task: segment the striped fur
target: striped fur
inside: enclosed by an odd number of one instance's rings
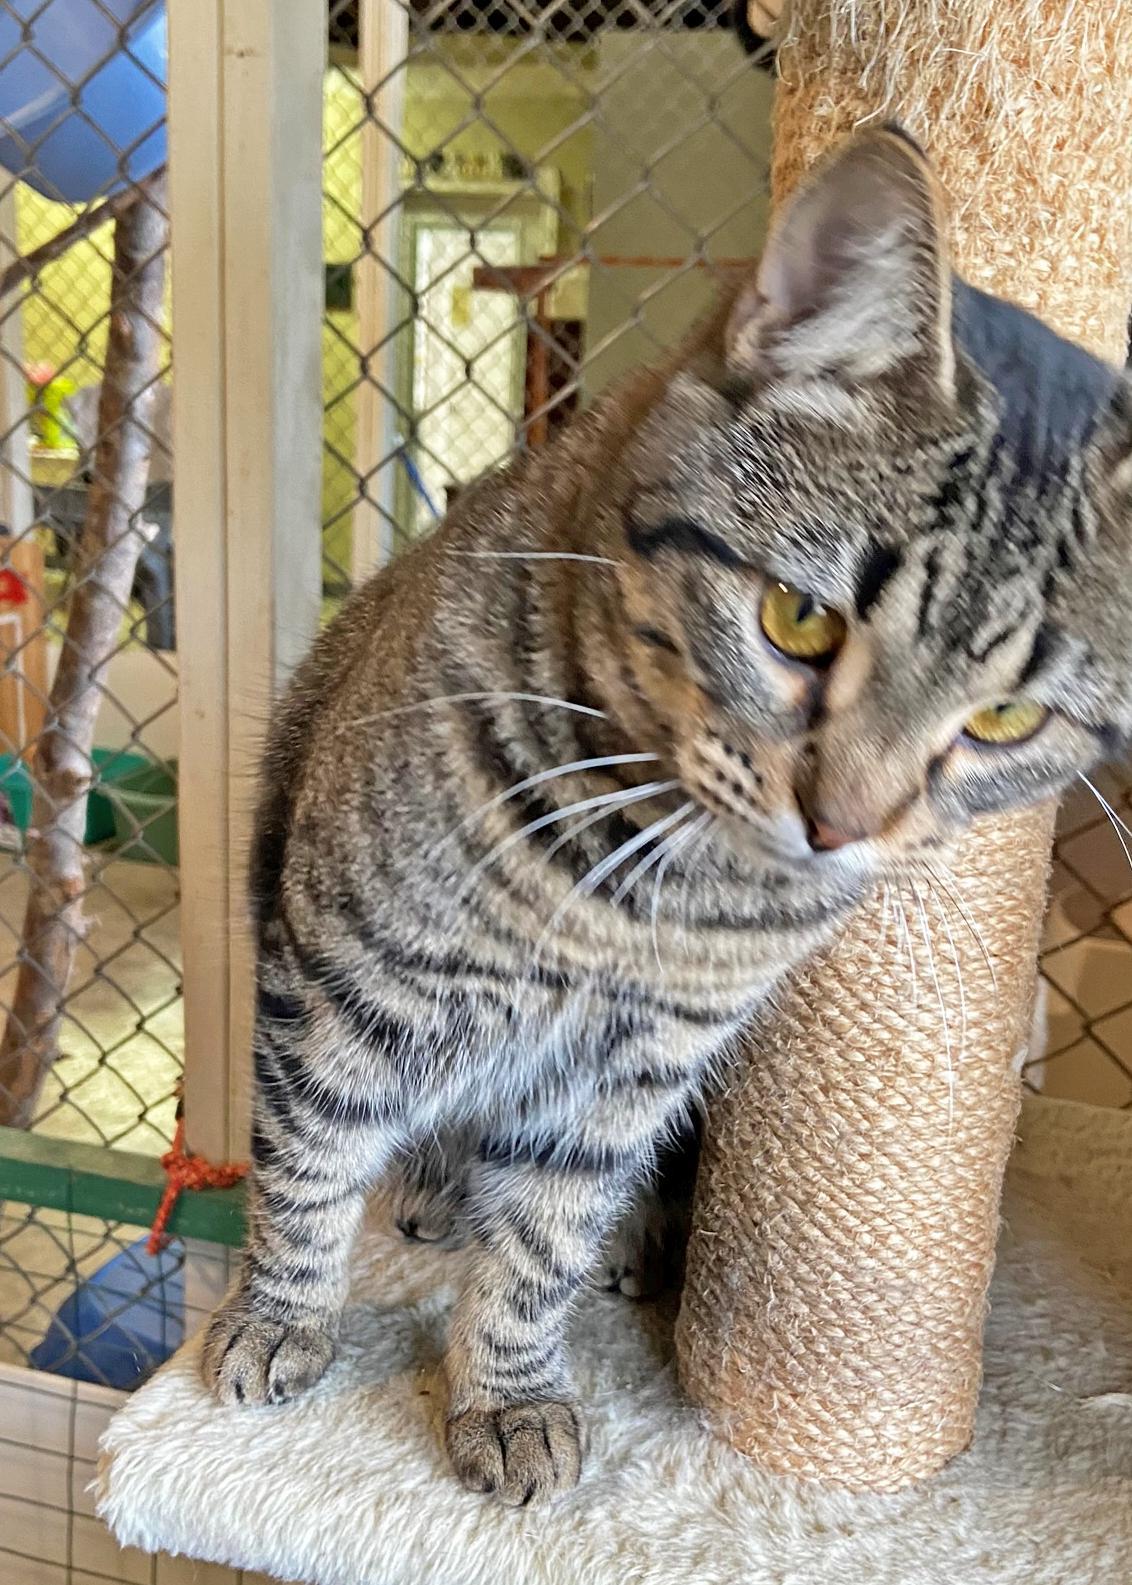
[[[892,133],[856,141],[790,207],[759,269],[680,352],[599,402],[560,442],[467,490],[441,528],[360,591],[317,643],[279,709],[265,763],[252,888],[259,952],[251,1229],[241,1280],[207,1333],[204,1368],[223,1400],[282,1401],[318,1378],[332,1356],[352,1237],[373,1184],[400,1172],[400,1220],[415,1237],[473,1240],[474,1254],[450,1332],[448,1447],[463,1481],[520,1505],[573,1482],[583,1441],[563,1337],[571,1304],[597,1264],[611,1285],[642,1287],[631,1246],[650,1237],[638,1214],[610,1245],[610,1228],[688,1120],[698,1095],[785,972],[817,947],[874,878],[943,842],[980,811],[1051,795],[1129,733],[1132,715],[1127,465],[1132,422],[1124,380],[1019,313],[952,282],[941,253],[937,199],[921,155]],[[844,615],[849,636],[833,665],[810,669],[777,656],[759,634],[757,611],[768,578],[788,581]],[[961,737],[965,717],[1021,688],[1052,710],[1044,731],[1019,748],[984,750]],[[816,812],[856,837],[835,852],[814,851],[805,820]]]

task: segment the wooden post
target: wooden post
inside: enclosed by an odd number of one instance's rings
[[[320,598],[321,317],[323,294],[321,219],[321,123],[326,50],[325,12],[317,5],[254,0],[170,0],[170,132],[177,370],[174,385],[174,447],[177,533],[176,587],[181,700],[180,831],[186,1044],[186,1121],[190,1147],[220,1161],[246,1150],[247,1057],[250,1049],[252,961],[245,902],[245,875],[259,745],[273,695],[317,629]]]
[[[0,1048],[0,1124],[25,1128],[33,1119],[43,1082],[58,1054],[58,1031],[77,944],[85,936],[83,847],[95,722],[102,695],[102,680],[117,642],[142,540],[134,525],[143,507],[149,469],[149,413],[159,369],[167,223],[162,186],[156,184],[121,213],[115,227],[110,319],[92,484],[78,551],[64,641],[50,696],[48,721],[39,745],[33,807],[34,834],[27,851],[30,883],[16,988]]]

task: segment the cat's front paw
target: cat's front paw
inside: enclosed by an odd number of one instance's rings
[[[334,1356],[335,1339],[330,1329],[316,1324],[291,1324],[263,1318],[242,1298],[228,1301],[209,1322],[203,1345],[201,1367],[204,1379],[221,1403],[278,1404],[300,1395],[321,1378]]]
[[[447,1449],[456,1474],[469,1490],[494,1494],[506,1505],[520,1507],[536,1504],[576,1485],[580,1475],[583,1437],[580,1418],[573,1404],[566,1402],[532,1402],[491,1409],[468,1409],[449,1418],[446,1429]]]

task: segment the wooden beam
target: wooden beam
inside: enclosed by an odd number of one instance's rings
[[[181,860],[186,1039],[185,1107],[190,1149],[218,1161],[246,1152],[253,965],[245,896],[246,864],[262,730],[275,693],[317,629],[320,601],[322,215],[321,210],[321,130],[326,41],[324,12],[310,4],[279,5],[273,0],[170,0],[170,130],[177,355],[174,406],[178,540],[176,567],[181,675]]]
[[[166,1184],[160,1161],[149,1156],[57,1139],[19,1129],[0,1128],[0,1201],[49,1208],[145,1228],[151,1224]],[[230,1189],[184,1190],[180,1196],[168,1222],[168,1231],[176,1236],[197,1238],[227,1245],[238,1245],[243,1238],[245,1193],[243,1183]]]

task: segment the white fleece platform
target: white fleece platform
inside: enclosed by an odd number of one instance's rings
[[[1026,1103],[1010,1177],[987,1342],[985,1383],[975,1446],[932,1482],[897,1497],[861,1498],[765,1476],[701,1429],[673,1386],[669,1308],[594,1294],[580,1307],[574,1344],[592,1442],[581,1487],[548,1510],[512,1512],[462,1490],[446,1469],[436,1433],[443,1400],[436,1369],[458,1255],[431,1254],[370,1231],[361,1252],[342,1356],[312,1397],[279,1409],[217,1407],[200,1386],[191,1344],[130,1400],[105,1433],[99,1508],[121,1542],[256,1569],[312,1585],[1123,1585],[1132,1580],[1132,1115],[1034,1099]]]

